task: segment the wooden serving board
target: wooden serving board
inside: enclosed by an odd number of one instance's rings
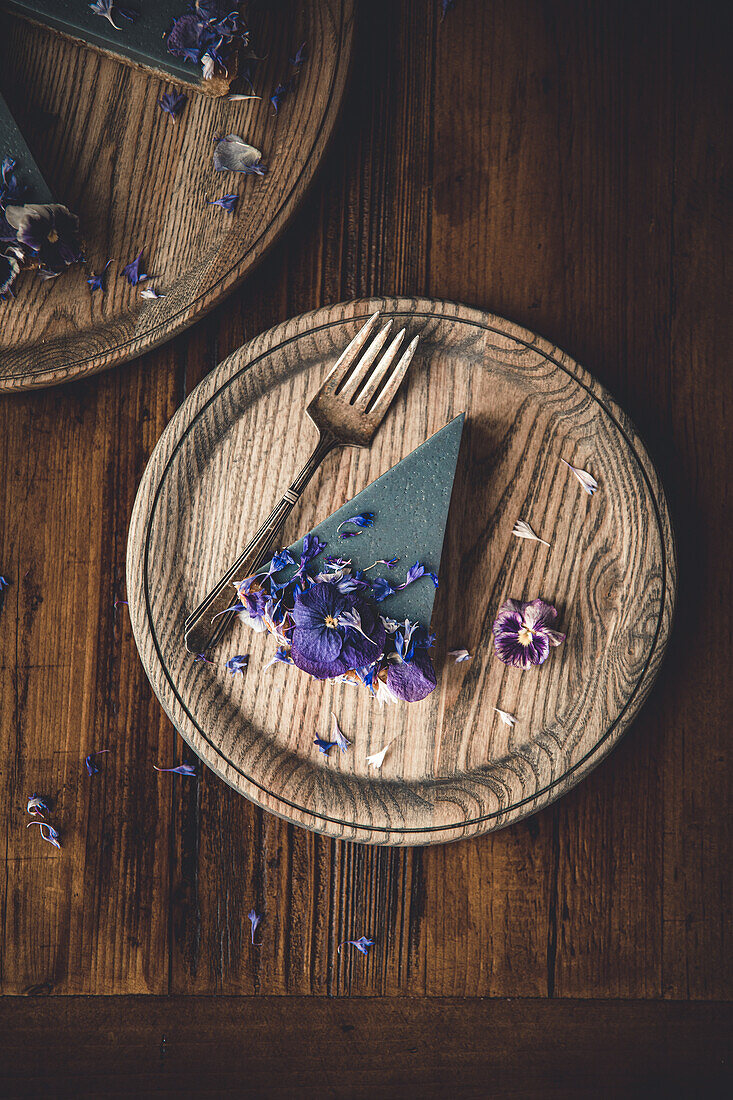
[[[210,768],[257,804],[298,824],[342,839],[404,845],[453,840],[507,825],[554,800],[585,776],[616,744],[649,692],[668,640],[676,586],[675,552],[667,505],[655,469],[627,416],[596,381],[561,350],[506,320],[462,306],[420,299],[374,299],[330,307],[293,319],[260,336],[227,358],[193,392],[164,431],[142,479],[131,522],[127,566],[128,599],[137,646],[155,692],[180,733]],[[334,452],[327,460],[291,517],[281,541],[289,544],[464,409],[468,415],[448,524],[435,611],[437,690],[422,703],[381,708],[365,691],[344,685],[318,683],[281,664],[265,669],[275,646],[239,623],[208,665],[195,660],[183,646],[183,621],[271,508],[313,445],[316,432],[303,410],[342,348],[376,307],[396,316],[422,339],[405,384],[370,449]],[[491,629],[498,606],[507,598],[531,599],[540,596],[555,603],[567,640],[542,667],[523,672],[503,666],[494,655]],[[312,743],[316,733],[327,736],[333,710],[353,745],[346,754],[321,755]],[[592,472],[601,485],[589,498],[561,459]],[[552,548],[511,536],[518,518],[528,520]],[[248,673],[234,677],[223,667],[227,657],[250,653]],[[381,770],[370,769],[365,758],[392,742]],[[445,651],[465,647],[474,657],[456,665]],[[494,706],[517,717],[513,729],[501,723]]]
[[[71,269],[60,279],[44,282],[33,273],[24,273],[16,284],[16,299],[0,304],[0,389],[22,389],[55,384],[106,369],[169,339],[214,306],[243,279],[282,231],[314,175],[332,131],[344,91],[353,37],[354,0],[316,0],[306,5],[289,0],[274,11],[259,11],[252,20],[253,42],[267,58],[255,68],[254,84],[261,101],[230,102],[185,89],[190,101],[175,122],[156,105],[163,92],[178,89],[176,84],[120,63],[78,43],[3,12],[0,40],[0,88],[55,198],[80,216],[88,266]],[[212,161],[215,136],[235,132],[261,150],[268,173],[264,178],[214,171]],[[156,276],[149,284],[166,297],[145,301],[122,275],[122,268],[143,249],[143,270]],[[290,58],[304,40],[309,52],[293,93],[284,100],[277,115],[268,100],[276,85],[293,74]],[[105,293],[91,293],[86,281],[91,271],[98,273],[111,258]],[[229,193],[241,196],[234,216],[206,203]]]

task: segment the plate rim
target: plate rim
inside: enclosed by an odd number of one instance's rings
[[[677,553],[670,513],[661,480],[644,443],[627,414],[599,381],[569,355],[540,336],[498,315],[446,300],[389,296],[356,299],[327,306],[289,318],[243,344],[218,364],[187,397],[169,422],[150,456],[139,486],[130,523],[127,550],[127,595],[140,585],[129,569],[141,515],[146,504],[143,564],[144,624],[131,619],[136,645],[153,691],[181,737],[220,778],[256,804],[290,822],[335,838],[378,844],[420,844],[448,842],[502,828],[532,814],[568,792],[596,767],[620,740],[646,700],[661,667],[673,624],[677,576]],[[376,308],[387,314],[408,314],[424,320],[437,319],[471,324],[540,353],[556,367],[566,372],[609,417],[635,458],[653,502],[662,560],[662,591],[654,637],[639,676],[618,714],[588,752],[538,791],[489,813],[448,824],[413,826],[366,824],[345,820],[299,804],[269,790],[221,753],[198,723],[178,691],[162,656],[151,615],[147,567],[151,528],[164,480],[179,449],[198,419],[230,383],[281,347],[307,336],[372,314]],[[141,624],[154,647],[157,663],[176,703],[208,750],[207,756],[181,728],[181,722],[161,692],[143,658]],[[230,364],[247,349],[254,352],[239,369],[231,370]],[[313,823],[293,819],[285,808],[312,819]],[[155,491],[148,489],[154,469]],[[243,783],[234,781],[228,772],[234,772]],[[162,455],[165,463],[156,469]]]
[[[353,58],[356,16],[356,0],[338,0],[340,8],[339,45],[327,102],[324,108],[313,143],[313,149],[318,151],[306,159],[276,214],[246,248],[236,263],[226,271],[201,295],[183,305],[173,317],[163,320],[143,333],[132,333],[126,341],[104,351],[88,355],[84,358],[35,371],[9,373],[3,369],[0,359],[0,393],[26,392],[35,389],[47,388],[104,372],[149,352],[181,334],[224,301],[252,272],[276,244],[299,208],[320,168],[329,148],[345,97]],[[60,335],[59,344],[67,343],[70,338]],[[28,349],[28,359],[32,359],[33,343]]]

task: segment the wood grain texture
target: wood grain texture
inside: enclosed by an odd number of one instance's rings
[[[724,1000],[731,996],[730,640],[713,626],[730,600],[728,485],[720,476],[729,443],[727,351],[730,344],[723,179],[730,133],[723,116],[729,74],[727,29],[719,6],[560,0],[464,0],[444,19],[422,0],[375,0],[364,14],[355,39],[354,76],[332,148],[289,230],[247,283],[207,318],[162,348],[114,371],[53,390],[0,398],[0,571],[12,581],[0,620],[0,774],[5,865],[0,884],[3,990],[49,992],[528,997],[527,1019],[541,1019],[546,997]],[[151,767],[192,759],[153,696],[137,656],[126,610],[111,607],[122,591],[127,527],[139,480],[161,432],[187,393],[234,349],[277,323],[320,305],[378,293],[454,298],[510,318],[564,347],[615,395],[642,433],[665,486],[677,535],[681,578],[674,630],[656,686],[632,729],[606,762],[560,801],[509,828],[452,845],[400,849],[342,843],[292,826],[251,804],[205,769],[200,783],[154,775]],[[24,827],[26,797],[34,789],[57,794],[55,813],[67,845],[60,860]],[[82,772],[86,747],[112,747],[99,785]],[[369,959],[336,952],[337,942],[365,934],[377,939]],[[246,914],[253,904],[266,913],[260,948],[251,949]],[[697,1044],[691,1032],[672,1046],[691,1063]],[[443,1039],[446,1054],[460,1039],[455,1030]],[[65,789],[61,766],[80,778]],[[649,1019],[661,1019],[665,1006],[651,1005]]]
[[[314,4],[282,6],[253,17],[253,41],[263,43],[256,78],[260,101],[232,102],[192,92],[182,115],[174,121],[156,103],[168,86],[166,80],[87,49],[79,43],[6,14],[2,20],[10,26],[0,45],[4,86],[8,100],[56,198],[79,215],[89,268],[77,266],[58,280],[43,282],[30,273],[18,280],[16,298],[3,304],[0,331],[0,388],[17,389],[50,385],[103,370],[154,347],[187,327],[233,289],[278,237],[313,177],[332,132],[345,87],[353,35],[353,0],[321,0]],[[266,177],[215,172],[212,162],[214,136],[237,132],[262,151]],[[277,83],[292,75],[290,58],[303,40],[310,51],[294,89],[276,113],[268,100]],[[143,267],[161,298],[147,301],[122,275],[123,267],[143,249]],[[86,282],[90,270],[100,272],[111,258],[105,293],[91,294]],[[230,192],[241,196],[233,216],[207,202]]]
[[[651,687],[666,646],[676,590],[675,553],[664,494],[635,431],[613,400],[569,357],[532,334],[491,315],[425,299],[374,299],[325,309],[287,322],[235,352],[194,391],[164,433],[143,478],[131,520],[127,560],[127,588],[134,635],[154,690],[184,738],[215,772],[266,809],[327,835],[382,844],[415,844],[458,839],[512,823],[567,791],[617,742]],[[318,438],[304,408],[360,325],[377,309],[421,339],[407,379],[370,448],[344,449],[328,457],[286,522],[282,545],[292,543],[464,410],[466,424],[443,552],[442,581],[431,625],[437,636],[438,689],[420,705],[385,707],[347,685],[316,682],[290,668],[267,669],[274,645],[237,622],[209,663],[198,662],[183,646],[183,622],[273,508]],[[499,604],[508,598],[534,599],[538,594],[559,606],[567,642],[538,673],[509,670],[494,657],[491,629]],[[335,758],[318,753],[312,738],[329,730],[332,711],[353,741],[353,749]],[[603,487],[591,502],[560,459],[597,471]],[[529,519],[552,547],[511,536],[519,517]],[[249,653],[247,675],[234,679],[224,665],[229,655]],[[389,753],[376,775],[366,758],[389,743]],[[458,667],[446,652],[463,645],[474,659]],[[511,730],[496,715],[497,706],[518,717]]]
[[[703,1095],[711,1100],[729,1095],[731,1086],[730,1034],[733,1012],[729,1004],[623,1001],[424,999],[353,998],[339,1001],[323,998],[253,998],[191,997],[80,998],[10,1002],[0,1012],[0,1078],[5,1096],[36,1097],[42,1093],[56,1097],[169,1096],[306,1098],[347,1097],[365,1100],[419,1096],[439,1100],[447,1094],[482,1100],[487,1096],[580,1099],[601,1095],[606,1098],[654,1098]]]

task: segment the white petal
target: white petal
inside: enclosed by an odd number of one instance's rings
[[[471,654],[465,649],[456,649],[448,651],[448,655],[454,657],[456,663],[459,663],[467,661],[471,659]]]
[[[537,541],[549,547],[550,543],[539,537],[528,523],[521,519],[516,522],[512,533],[515,537],[533,540]]]
[[[518,720],[513,715],[499,708],[495,707],[493,708],[498,714],[502,723],[510,727],[514,726]]]
[[[386,754],[390,746],[391,742],[377,753],[367,756],[367,763],[371,766],[377,768],[381,768]]]
[[[560,460],[571,470],[587,493],[592,496],[599,487],[597,482],[593,476],[588,472],[582,469],[575,467],[565,460]]]

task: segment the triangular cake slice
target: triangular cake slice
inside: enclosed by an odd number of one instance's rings
[[[23,201],[43,204],[53,202],[51,192],[26,143],[24,138],[5,101],[0,94],[0,164],[7,158],[15,162],[14,172],[26,190]]]
[[[431,572],[438,573],[465,417],[463,412],[309,532],[327,544],[322,554],[314,559],[309,571],[315,572],[328,555],[350,559],[354,570],[366,568],[379,559],[401,559],[392,570],[380,565],[368,573],[369,577],[383,576],[394,587],[403,582],[409,568],[419,561]],[[383,614],[399,621],[407,619],[429,628],[435,596],[435,585],[425,577],[388,597],[379,605]],[[344,521],[363,513],[374,513],[372,527],[359,528]],[[302,538],[288,548],[295,559],[299,560],[303,542]],[[339,528],[343,523],[342,532],[359,530],[358,537],[339,538]]]

